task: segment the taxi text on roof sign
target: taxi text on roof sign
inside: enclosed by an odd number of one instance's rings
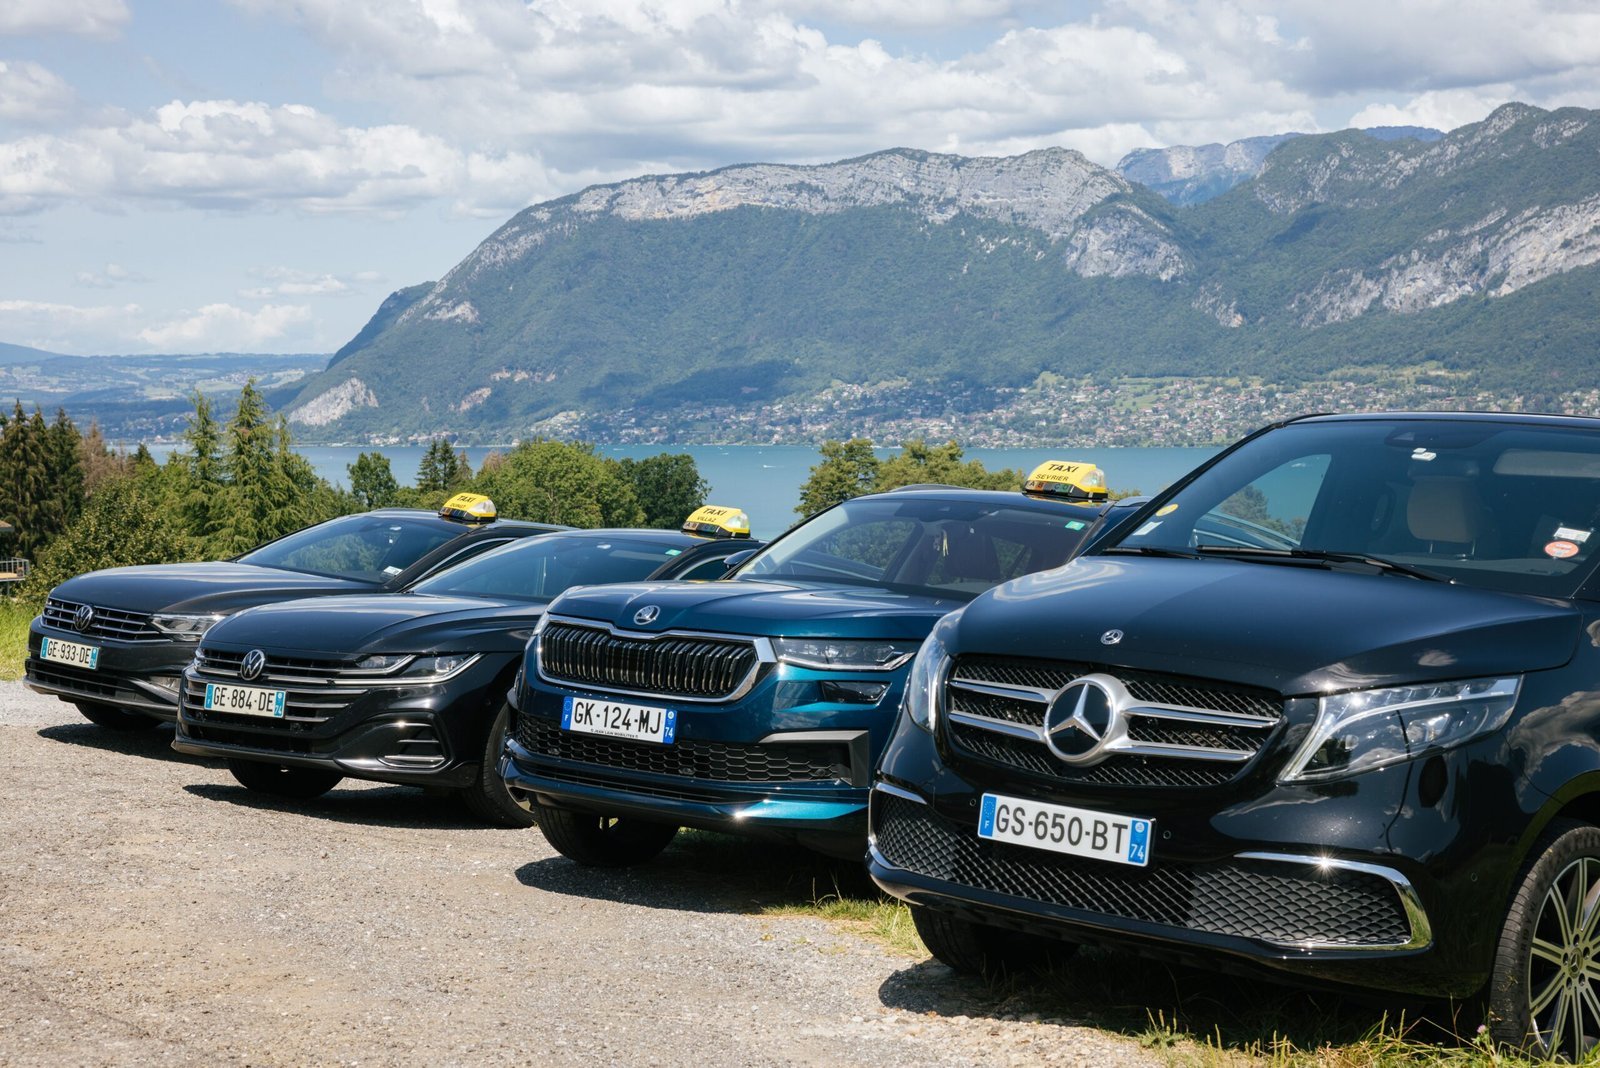
[[[685,521],[681,529],[683,533],[715,537],[749,538],[750,526],[746,513],[736,508],[706,505],[693,512]]]
[[[1103,473],[1095,464],[1061,461],[1046,461],[1034,469],[1025,479],[1023,489],[1028,494],[1063,497],[1076,500],[1101,501],[1108,499],[1108,490]]]
[[[497,510],[492,500],[486,496],[468,493],[460,493],[448,499],[440,508],[439,515],[445,518],[469,522],[489,522],[496,518]]]

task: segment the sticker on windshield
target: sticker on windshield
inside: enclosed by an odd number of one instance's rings
[[[392,576],[398,574],[403,570],[399,567],[395,566],[387,566],[383,569],[384,573]]]
[[[1133,536],[1144,536],[1149,534],[1161,525],[1160,520],[1151,520],[1135,531]]]
[[[1174,503],[1163,506],[1155,514],[1158,516],[1166,516],[1178,510],[1179,505]]]
[[[1546,554],[1555,559],[1565,559],[1575,556],[1580,550],[1576,543],[1566,540],[1556,540],[1547,544],[1544,549]]]
[[[1087,525],[1084,521],[1078,520],[1069,520],[1064,524],[1065,528],[1074,531],[1084,530]]]
[[[1591,530],[1575,529],[1559,525],[1554,534],[1555,538],[1569,541],[1581,544],[1586,543],[1592,532]]]

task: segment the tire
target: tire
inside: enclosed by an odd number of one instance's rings
[[[76,708],[85,718],[96,725],[112,730],[129,732],[145,730],[158,725],[159,720],[138,712],[126,710],[112,706],[87,702],[76,702]]]
[[[1525,864],[1502,926],[1487,993],[1490,1035],[1499,1043],[1531,1051],[1540,1057],[1580,1061],[1600,1043],[1600,827],[1571,820],[1554,820]]]
[[[535,804],[535,809],[539,826],[545,838],[558,852],[581,865],[593,867],[626,867],[648,862],[659,854],[677,834],[676,826],[627,817],[604,816]]]
[[[913,905],[910,910],[918,934],[933,957],[959,973],[981,975],[991,978],[1043,969],[1071,955],[1078,947],[1073,943],[1028,935],[962,919],[921,906]]]
[[[238,782],[251,791],[287,798],[308,799],[323,795],[340,782],[344,776],[337,773],[311,768],[294,767],[270,763],[235,759],[227,759],[227,766]]]
[[[461,790],[458,795],[471,813],[492,826],[510,828],[528,828],[536,823],[532,802],[520,800],[512,794],[498,773],[497,766],[504,745],[510,713],[509,705],[503,703],[488,730],[482,755],[480,773],[476,783]]]

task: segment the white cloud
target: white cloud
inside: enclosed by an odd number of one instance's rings
[[[123,0],[6,0],[0,7],[0,35],[27,35],[49,33],[62,33],[98,37],[113,37],[129,21],[130,13]]]
[[[300,305],[266,305],[253,312],[230,304],[215,303],[160,325],[139,330],[137,337],[155,349],[177,351],[251,350],[282,337],[291,327],[310,322],[311,309]]]
[[[108,289],[124,283],[148,283],[149,278],[115,263],[107,263],[102,271],[87,270],[77,272],[75,279],[76,284],[87,287]]]
[[[1422,93],[1401,104],[1370,104],[1351,117],[1349,126],[1361,128],[1380,126],[1424,126],[1446,131],[1480,120],[1497,107],[1514,99],[1508,86],[1501,86]]]
[[[354,292],[351,283],[332,274],[309,272],[283,267],[255,268],[250,274],[269,282],[265,285],[241,290],[239,296],[249,299],[269,299],[280,296],[342,296]],[[354,276],[352,280],[361,282],[361,276]]]
[[[1012,0],[773,0],[767,7],[784,12],[800,20],[817,17],[847,24],[881,27],[902,27],[919,28],[953,27],[1010,17],[1018,5]]]
[[[39,125],[57,121],[74,105],[74,95],[70,87],[54,73],[34,62],[0,60],[0,121],[29,125]]]
[[[55,302],[24,300],[0,300],[0,336],[11,342],[51,351],[79,353],[115,351],[127,342],[143,313],[138,304],[85,306]]]

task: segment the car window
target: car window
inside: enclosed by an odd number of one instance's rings
[[[643,580],[683,550],[664,541],[624,536],[599,537],[552,534],[519,540],[454,566],[410,587],[413,592],[438,595],[460,595],[546,602],[571,586]]]
[[[423,556],[463,533],[461,528],[435,521],[389,516],[362,515],[339,518],[292,534],[239,557],[242,562],[376,582],[383,582],[402,572]]]
[[[1290,424],[1247,442],[1221,458],[1134,529],[1113,539],[1112,546],[1227,552],[1229,547],[1377,557],[1466,584],[1550,596],[1573,596],[1600,556],[1600,433],[1566,426],[1468,420],[1378,418]]]
[[[1010,578],[1063,563],[1082,540],[1093,517],[1068,516],[1051,508],[907,496],[857,499],[820,514],[769,545],[738,570],[737,579],[781,579],[884,587],[927,595],[969,597]]]
[[[727,572],[726,556],[719,555],[708,558],[689,567],[681,573],[671,577],[682,580],[712,580],[722,578]]]

